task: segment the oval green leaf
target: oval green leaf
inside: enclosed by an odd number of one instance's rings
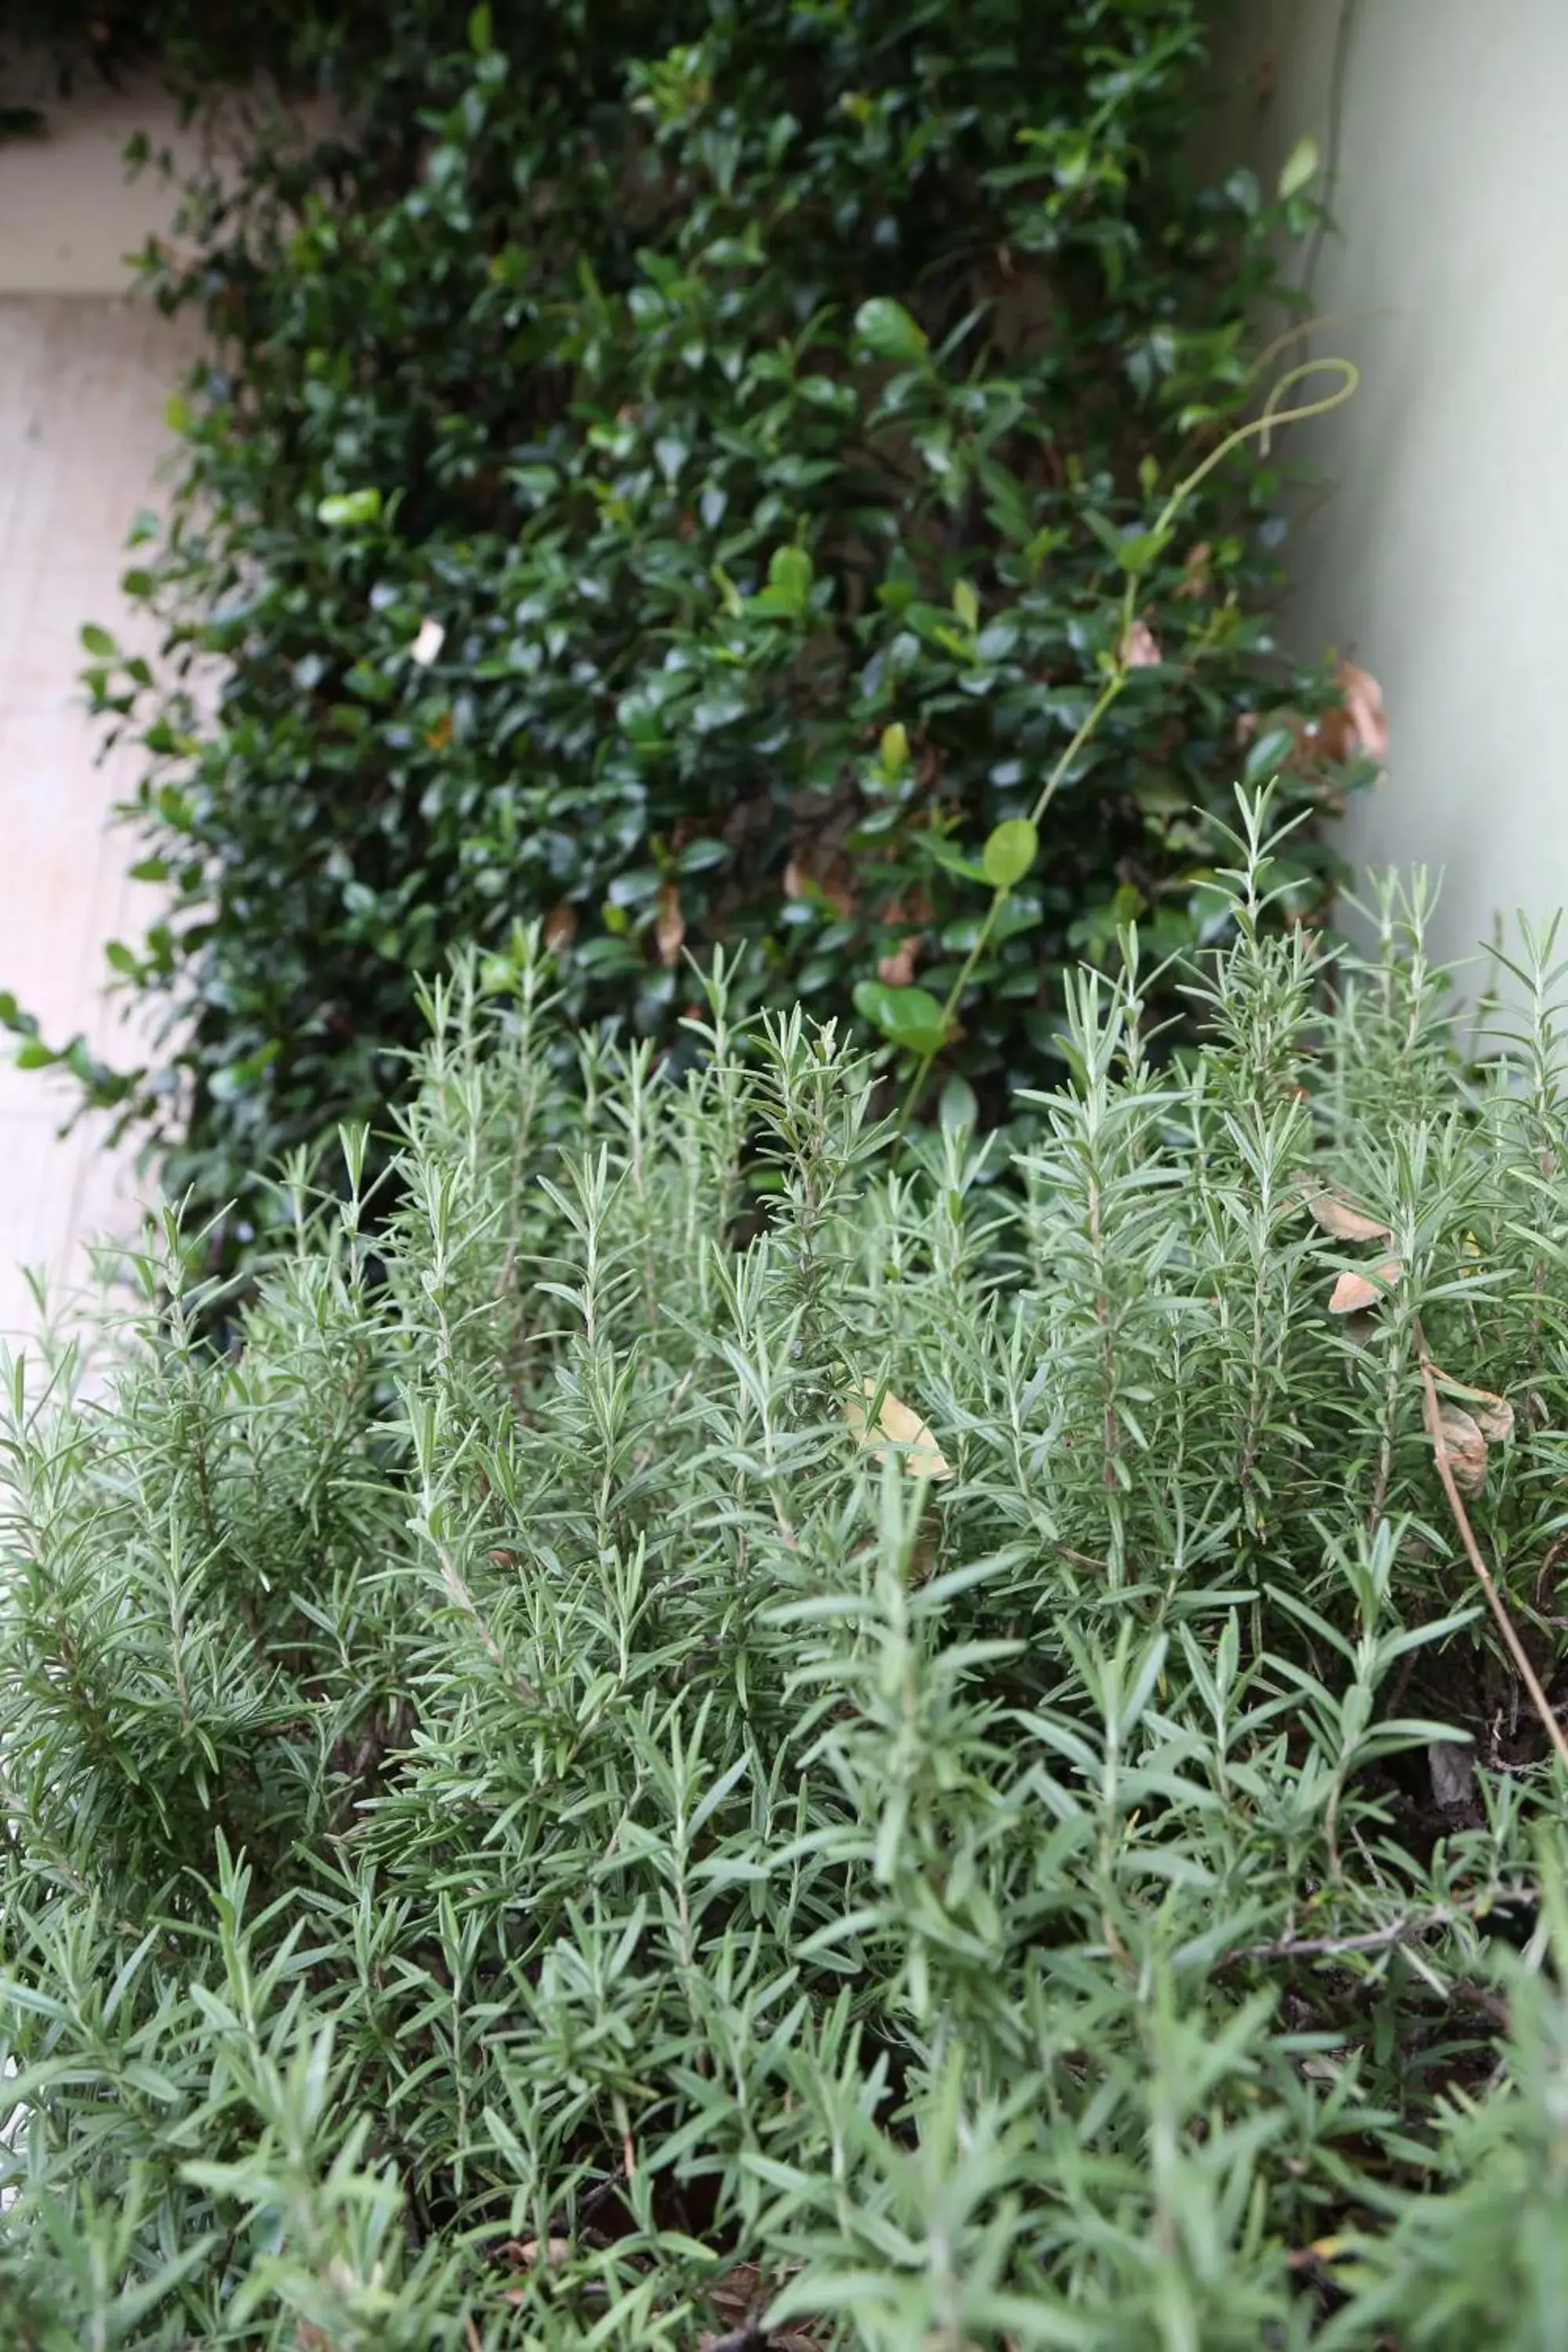
[[[877,357],[905,365],[919,364],[928,351],[928,339],[923,330],[903,306],[889,298],[875,298],[862,304],[855,316],[856,333],[862,343]]]
[[[768,576],[769,584],[794,613],[804,612],[808,603],[814,574],[811,557],[799,546],[787,545],[777,549],[770,562]]]
[[[1316,141],[1310,132],[1297,140],[1281,169],[1278,184],[1279,200],[1287,202],[1302,191],[1315,176],[1319,168],[1319,152]]]
[[[1295,751],[1296,742],[1293,731],[1288,726],[1279,725],[1264,730],[1251,746],[1245,765],[1245,781],[1250,785],[1271,779],[1283,769]]]
[[[855,1008],[891,1043],[906,1050],[922,1054],[939,1051],[946,1036],[942,1006],[931,992],[917,986],[892,986],[879,981],[862,981],[854,989]]]
[[[984,845],[982,861],[985,878],[995,890],[1010,890],[1028,874],[1037,854],[1038,837],[1036,826],[1027,817],[1003,821],[993,830]]]
[[[382,501],[379,488],[365,488],[353,491],[329,495],[321,499],[316,509],[317,520],[329,528],[355,528],[374,523],[380,516]]]

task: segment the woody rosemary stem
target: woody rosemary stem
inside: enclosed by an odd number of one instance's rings
[[[1237,447],[1256,436],[1265,454],[1275,429],[1323,415],[1352,397],[1361,381],[1357,368],[1347,359],[1333,357],[1306,362],[1279,377],[1270,390],[1259,415],[1237,427],[1175,484],[1145,542],[1158,553],[1187,499]],[[1052,768],[1030,813],[1029,822],[1037,828],[1076,759],[1094,735],[1127,682],[1131,667],[1127,645],[1147,563],[1128,571],[1121,602],[1121,630],[1117,651],[1100,694]],[[923,1055],[915,1067],[898,1120],[897,1135],[904,1135],[922,1096],[929,1075],[952,1030],[964,990],[993,936],[999,915],[1015,885],[1011,882],[995,889],[978,936],[952,983],[942,1010],[940,1038]],[[1333,392],[1288,409],[1280,404],[1294,386],[1327,368],[1337,372],[1341,380]]]
[[[1466,1555],[1538,1718],[1560,1764],[1568,1771],[1568,1736],[1556,1717],[1479,1544],[1455,1478],[1432,1360],[1424,1334],[1417,1324],[1418,1365],[1423,1390],[1424,1417],[1443,1489]]]

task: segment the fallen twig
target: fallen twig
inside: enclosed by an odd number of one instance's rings
[[[1491,1890],[1468,1903],[1442,1905],[1409,1913],[1377,1928],[1347,1935],[1283,1938],[1274,1942],[1244,1947],[1224,1955],[1217,1965],[1222,1967],[1246,1960],[1278,1960],[1340,1958],[1392,1949],[1432,1929],[1476,1920],[1493,1911],[1534,1900],[1531,1889],[1521,1886]]]

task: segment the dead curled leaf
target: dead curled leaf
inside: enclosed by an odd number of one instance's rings
[[[686,934],[686,925],[677,886],[673,883],[665,883],[658,895],[655,936],[660,961],[668,969],[676,965]]]
[[[1176,597],[1186,599],[1197,598],[1206,593],[1210,585],[1210,570],[1213,551],[1210,542],[1201,540],[1191,548],[1184,563],[1182,577],[1174,591]]]
[[[1403,1266],[1397,1258],[1389,1258],[1375,1268],[1376,1280],[1352,1271],[1346,1271],[1338,1277],[1329,1301],[1329,1312],[1340,1315],[1357,1313],[1376,1305],[1402,1277]]]
[[[1473,1416],[1489,1443],[1506,1444],[1512,1438],[1515,1423],[1514,1406],[1505,1398],[1496,1395]]]
[[[1387,1240],[1391,1233],[1387,1225],[1357,1207],[1340,1191],[1316,1184],[1310,1176],[1298,1179],[1307,1189],[1307,1208],[1319,1226],[1336,1239],[1352,1242]]]
[[[890,986],[908,986],[913,982],[916,953],[921,943],[919,935],[902,939],[896,951],[879,959],[877,968],[879,980]]]
[[[514,2270],[531,2271],[551,2268],[569,2262],[573,2250],[571,2242],[563,2238],[551,2237],[546,2242],[509,2240],[498,2251]],[[503,2291],[500,2300],[516,2308],[530,2300],[531,2290],[522,2286],[513,2286]]]
[[[877,1380],[867,1378],[860,1381],[858,1394],[847,1399],[847,1414],[850,1428],[861,1444],[872,1447],[879,1466],[888,1461],[889,1446],[903,1452],[907,1475],[941,1483],[954,1475],[928,1426],[917,1412],[899,1400]],[[868,1409],[881,1393],[874,1425],[868,1426]],[[884,1445],[874,1444],[878,1435],[888,1442]]]
[[[516,2267],[527,2269],[535,2267],[542,2260],[548,2264],[561,2263],[570,2258],[572,2251],[570,2240],[552,2236],[542,2246],[538,2241],[507,2241],[499,2251]]]
[[[1475,1788],[1473,1753],[1468,1743],[1436,1741],[1428,1743],[1427,1754],[1434,1801],[1440,1809],[1450,1811],[1458,1811],[1473,1801]]]
[[[856,912],[857,899],[842,865],[831,865],[820,874],[798,856],[793,856],[786,863],[783,877],[783,888],[787,898],[795,899],[816,896],[843,919]]]
[[[1438,1416],[1442,1450],[1446,1455],[1456,1485],[1465,1494],[1477,1494],[1485,1479],[1488,1457],[1488,1442],[1476,1420],[1461,1407],[1446,1402],[1440,1406]]]
[[[1337,675],[1342,706],[1361,751],[1381,762],[1386,756],[1389,746],[1389,733],[1381,686],[1369,673],[1350,663],[1342,663]]]
[[[1295,742],[1285,764],[1295,772],[1310,776],[1319,773],[1323,763],[1341,768],[1360,755],[1384,766],[1391,741],[1381,685],[1371,674],[1349,663],[1341,663],[1336,677],[1338,698],[1310,719],[1291,709],[1243,713],[1237,722],[1237,742],[1244,748],[1264,730],[1286,729]]]
[[[1499,1393],[1473,1387],[1451,1378],[1434,1365],[1431,1370],[1436,1386],[1453,1399],[1461,1400],[1482,1434],[1490,1443],[1506,1444],[1513,1437],[1515,1426],[1515,1409],[1509,1400]]]
[[[698,2338],[697,2352],[718,2352],[720,2347],[754,2336],[759,2347],[764,2341],[760,2324],[767,2304],[776,2293],[779,2277],[771,2282],[754,2264],[741,2263],[706,2289],[706,2297],[718,2318],[724,2323],[724,2334],[704,2331]],[[764,2339],[769,2352],[822,2352],[821,2341],[807,2326],[767,2330]]]

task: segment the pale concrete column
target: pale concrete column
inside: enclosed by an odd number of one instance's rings
[[[98,763],[100,730],[89,717],[79,684],[81,624],[97,620],[131,643],[136,631],[119,593],[126,535],[138,508],[158,503],[157,465],[169,442],[163,404],[195,344],[145,306],[126,301],[124,254],[166,221],[168,195],[151,182],[128,193],[120,160],[125,135],[163,101],[89,96],[51,114],[47,138],[0,145],[0,983],[38,1016],[52,1042],[83,1030],[109,1058],[138,1058],[134,1038],[123,1035],[104,996],[106,941],[138,936],[153,910],[152,894],[127,882],[132,840],[109,828],[110,808],[135,782],[134,753]],[[82,1282],[89,1271],[84,1235],[135,1230],[137,1187],[125,1154],[110,1159],[100,1148],[101,1123],[58,1139],[70,1096],[51,1077],[14,1068],[9,1040],[0,1040],[0,1336],[30,1329],[34,1318],[19,1265],[40,1266],[58,1288]]]
[[[1314,309],[1329,317],[1315,347],[1346,352],[1364,370],[1359,399],[1294,444],[1310,455],[1333,488],[1291,535],[1295,591],[1287,633],[1303,653],[1337,644],[1383,681],[1392,731],[1390,782],[1351,820],[1350,843],[1361,859],[1446,868],[1438,943],[1446,954],[1467,954],[1517,908],[1542,916],[1568,903],[1568,307],[1561,294],[1568,234],[1568,5],[1553,0],[1244,0],[1227,62],[1253,79],[1237,104],[1238,146],[1270,177],[1302,132],[1338,163],[1334,206],[1342,233],[1323,242],[1313,282]]]

